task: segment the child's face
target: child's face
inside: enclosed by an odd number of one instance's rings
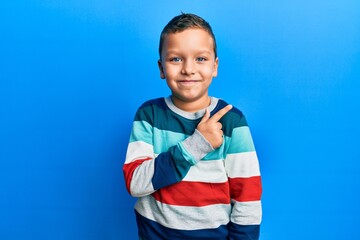
[[[160,75],[167,83],[172,92],[172,96],[174,103],[179,105],[188,103],[200,106],[204,103],[203,109],[209,104],[208,91],[212,78],[217,76],[218,60],[215,56],[213,40],[209,33],[202,29],[192,28],[176,33],[171,33],[166,36],[161,54],[161,60],[159,60]]]

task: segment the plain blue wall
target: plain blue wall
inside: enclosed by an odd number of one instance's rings
[[[83,0],[61,1],[26,0],[22,1],[1,1],[0,6],[0,240],[31,239],[87,239],[91,240],[136,239],[136,229],[133,211],[134,199],[127,194],[122,174],[122,167],[133,116],[139,104],[150,98],[170,95],[165,83],[160,79],[156,63],[159,34],[165,24],[181,11],[199,14],[210,22],[218,39],[220,64],[219,73],[210,90],[211,94],[225,99],[243,110],[250,124],[260,160],[263,179],[263,222],[261,232],[261,240],[347,239],[360,239],[360,155],[359,151],[360,117],[360,2],[355,0],[308,0],[288,1],[284,0],[236,1],[157,1]]]

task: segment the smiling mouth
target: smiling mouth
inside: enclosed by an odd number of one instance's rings
[[[178,80],[178,82],[182,83],[186,83],[184,84],[188,83],[192,83],[199,82],[199,80]]]
[[[191,87],[195,85],[200,81],[197,80],[180,80],[176,82],[181,86],[186,87]]]

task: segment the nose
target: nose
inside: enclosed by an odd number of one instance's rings
[[[185,75],[190,75],[195,74],[196,70],[196,67],[194,62],[190,60],[187,60],[183,62],[183,65],[181,73]]]

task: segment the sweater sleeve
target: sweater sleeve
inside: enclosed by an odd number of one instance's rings
[[[254,240],[259,238],[260,225],[262,216],[261,203],[261,196],[262,190],[260,173],[258,160],[249,128],[247,124],[244,116],[240,119],[241,124],[233,129],[229,146],[225,160],[225,166],[228,176],[230,188],[230,193],[232,208],[229,226],[229,239],[233,240]]]
[[[167,151],[157,154],[154,153],[154,141],[167,141],[156,134],[157,132],[152,125],[150,119],[139,109],[134,121],[128,146],[125,163],[123,169],[127,189],[132,196],[137,197],[145,196],[151,194],[159,189],[181,181],[188,172],[190,167],[194,165],[209,152],[213,151],[213,149],[203,136],[196,130],[192,135],[172,146]]]

